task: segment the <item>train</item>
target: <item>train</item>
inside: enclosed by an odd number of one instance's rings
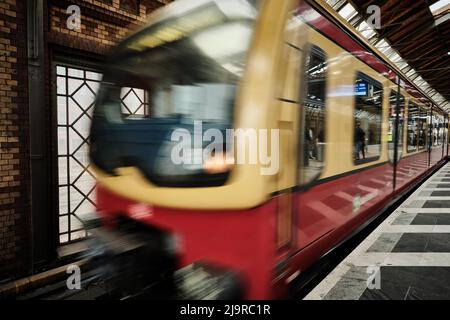
[[[120,43],[109,58],[94,107],[90,137],[90,157],[97,181],[97,222],[91,232],[104,247],[121,256],[112,270],[122,270],[121,285],[126,286],[135,278],[135,283],[166,283],[157,290],[176,292],[172,297],[192,299],[282,299],[291,296],[293,284],[313,265],[360,230],[448,159],[448,114],[436,105],[391,62],[323,1],[298,0],[178,0],[156,11],[145,25]],[[131,115],[123,113],[122,92],[131,88],[143,91],[142,108]],[[265,142],[272,153],[271,161],[251,161],[253,151],[260,155]],[[227,136],[234,130],[245,134],[243,139],[219,139],[220,134]],[[216,133],[215,139],[193,141],[209,133]],[[213,150],[209,158],[201,153],[209,146]],[[236,161],[239,149],[247,161]],[[275,132],[273,138],[258,133]],[[133,271],[126,274],[125,265]]]

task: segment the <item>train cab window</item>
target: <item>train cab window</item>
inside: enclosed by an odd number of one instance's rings
[[[366,163],[364,162],[373,161],[379,158],[381,151],[381,143],[383,88],[381,84],[367,76],[359,72],[355,84],[355,106],[354,117],[355,121],[354,136],[354,158],[355,164]]]
[[[418,149],[421,150],[425,149],[427,145],[428,139],[427,121],[428,117],[428,113],[426,109],[420,107],[419,110],[418,131]]]
[[[403,132],[404,124],[405,104],[405,100],[403,95],[398,95],[398,93],[394,91],[391,91],[390,98],[389,121],[388,136],[389,158],[393,163],[394,155],[395,142],[397,139],[397,161],[401,158],[402,154],[403,146]],[[396,125],[397,109],[397,103],[399,103],[398,114],[398,126],[397,131],[395,127]]]
[[[407,152],[410,153],[417,151],[418,139],[419,117],[419,107],[415,104],[411,102],[410,102],[408,106],[408,110],[407,139]]]
[[[326,55],[320,48],[313,46],[307,59],[305,68],[306,72],[304,108],[304,131],[303,154],[303,159],[302,182],[305,183],[309,182],[319,175],[324,165],[325,149],[326,142],[325,139],[325,111],[326,89],[326,76],[327,66]]]

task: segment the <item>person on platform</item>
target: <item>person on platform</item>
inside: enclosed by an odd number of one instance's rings
[[[355,149],[356,147],[355,158],[356,160],[360,160],[360,155],[362,152],[362,159],[365,159],[365,139],[366,135],[363,129],[362,130],[359,121],[356,125],[355,134]]]

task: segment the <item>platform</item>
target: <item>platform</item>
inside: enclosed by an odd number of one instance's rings
[[[309,300],[368,300],[383,299],[407,300],[414,299],[450,299],[450,163],[447,163],[425,182],[382,223],[315,288],[304,299]]]

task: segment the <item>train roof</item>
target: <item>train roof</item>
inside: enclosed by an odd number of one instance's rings
[[[147,23],[119,44],[112,53],[111,60],[119,60],[128,54],[136,52],[179,39],[179,38],[190,34],[201,28],[213,25],[225,20],[236,19],[252,19],[256,17],[256,10],[254,4],[258,0],[250,0],[246,2],[235,0],[178,0],[167,5],[153,12],[148,19]],[[139,49],[139,41],[146,44]],[[156,37],[149,33],[158,33]]]
[[[365,47],[392,70],[408,85],[425,98],[444,114],[449,113],[445,110],[416,84],[409,80],[408,76],[398,67],[384,54],[379,50],[355,29],[355,27],[342,17],[324,0],[307,0],[306,2],[336,24],[341,27],[356,40]]]

